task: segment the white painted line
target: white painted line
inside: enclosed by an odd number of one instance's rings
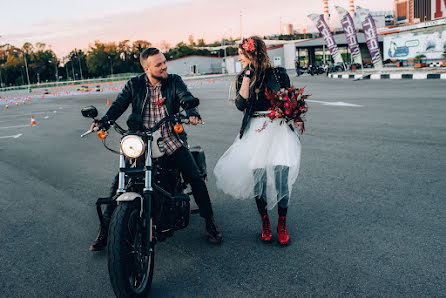
[[[1,136],[0,139],[7,138],[16,138],[14,139],[18,138],[23,135],[21,132],[20,134],[9,136]]]
[[[0,127],[0,129],[16,128],[27,127],[30,125],[17,125],[19,126],[14,126],[4,127]]]
[[[355,73],[354,79],[359,79],[363,77],[363,75],[356,75]]]
[[[379,74],[371,74],[371,75],[370,79],[374,80],[382,78],[381,77],[381,75]]]
[[[342,79],[348,79],[349,77],[349,75],[347,74],[343,74],[342,77]]]
[[[427,73],[414,73],[413,75],[413,79],[427,79]]]
[[[323,105],[336,106],[340,106],[357,107],[362,107],[362,105],[358,105],[344,102],[329,102],[313,100],[307,100],[305,101],[310,102],[319,103]]]
[[[402,79],[402,74],[390,74],[390,79]]]
[[[440,78],[442,79],[446,79],[446,73],[442,73],[444,74],[441,74]]]

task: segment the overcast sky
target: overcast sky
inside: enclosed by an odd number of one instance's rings
[[[181,41],[187,41],[190,34],[196,39],[203,38],[207,42],[212,42],[223,37],[238,37],[240,33],[240,11],[242,11],[242,27],[243,35],[266,35],[280,32],[280,22],[293,24],[299,30],[311,24],[306,15],[313,13],[323,13],[323,0],[217,0],[96,0],[52,1],[48,0],[30,1],[8,1],[1,4],[0,23],[0,44],[9,43],[20,47],[25,42],[43,42],[50,46],[60,58],[74,48],[87,49],[96,39],[102,42],[143,39],[158,45],[164,39],[172,46]],[[373,11],[393,11],[393,0],[355,0],[355,5],[367,8]],[[348,9],[349,0],[329,0],[330,12],[333,16],[337,14],[333,6],[338,5]]]

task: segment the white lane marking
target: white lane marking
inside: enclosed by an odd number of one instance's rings
[[[0,129],[16,128],[24,127],[28,127],[31,125],[18,125],[16,126],[12,126],[4,127],[0,127]]]
[[[7,138],[16,138],[14,139],[18,138],[23,135],[21,132],[20,134],[9,136],[1,136],[0,139]]]
[[[362,107],[362,105],[353,104],[344,102],[329,102],[313,100],[308,100],[308,99],[305,101],[310,102],[319,103],[324,105],[337,106],[341,106],[358,107]]]
[[[49,111],[35,112],[31,112],[22,114],[6,115],[2,115],[2,119],[7,118],[16,118],[22,116],[28,116],[40,114],[48,114],[52,112],[53,113],[57,113],[57,111],[55,110],[53,111]]]

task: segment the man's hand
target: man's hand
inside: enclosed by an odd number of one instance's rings
[[[93,131],[95,127],[98,127],[99,123],[95,121],[91,124],[90,129],[90,131]]]
[[[195,116],[190,116],[189,119],[190,124],[195,125],[200,124],[202,123],[201,119]]]

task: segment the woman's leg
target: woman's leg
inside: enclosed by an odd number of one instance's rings
[[[278,240],[280,244],[287,244],[290,238],[287,231],[286,218],[289,200],[288,176],[289,172],[289,167],[285,166],[277,166],[274,168],[275,180],[275,185],[277,193],[277,199],[279,200],[278,207],[278,212],[279,216],[277,230],[279,234]]]
[[[266,205],[267,207],[266,199],[265,194],[266,196],[266,169],[262,168],[258,168],[253,171],[254,181],[254,194],[257,207],[260,215],[262,216],[267,215],[267,214]]]
[[[266,197],[266,169],[259,168],[253,171],[254,179],[254,190],[255,200],[259,214],[261,215],[262,221],[262,232],[261,236],[262,240],[266,242],[271,242],[272,238],[271,226],[266,207],[267,206]]]

